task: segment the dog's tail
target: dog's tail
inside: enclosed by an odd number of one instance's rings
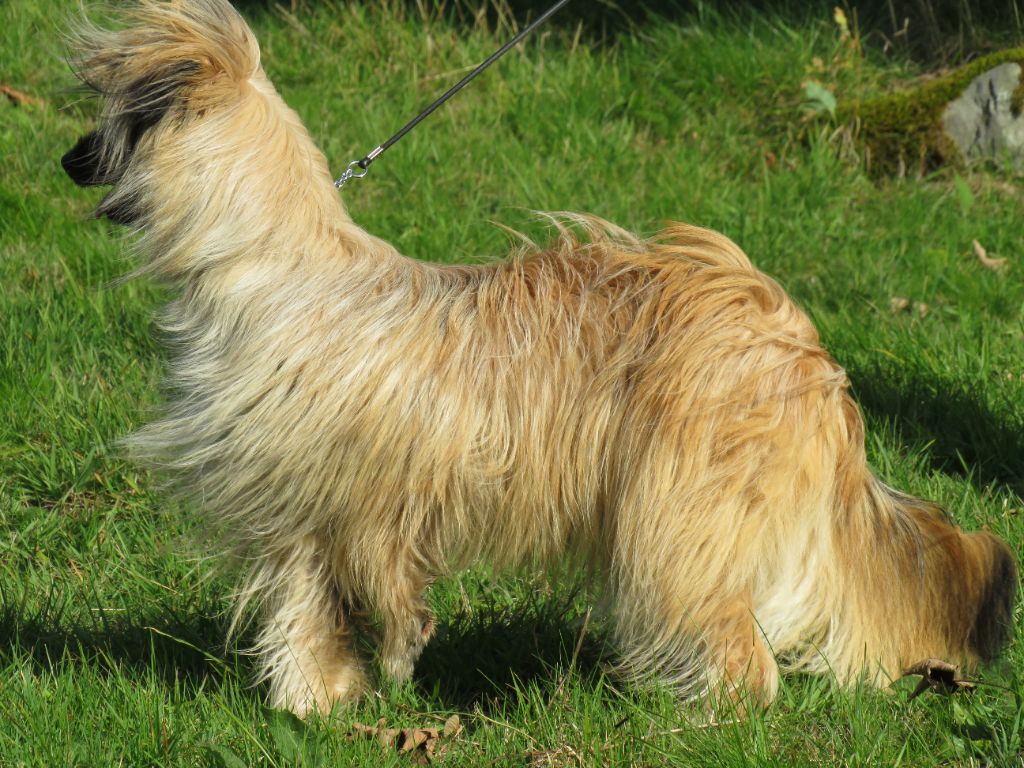
[[[226,0],[169,0],[142,0],[117,15],[116,28],[107,29],[84,17],[71,29],[68,42],[75,53],[69,62],[87,88],[103,97],[103,141],[97,144],[104,152],[107,167],[118,165],[140,133],[161,119],[178,97],[187,92],[190,109],[202,109],[203,104],[222,104],[239,94],[242,85],[259,67],[260,55],[257,41],[244,20]]]

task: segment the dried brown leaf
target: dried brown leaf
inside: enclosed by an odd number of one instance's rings
[[[972,247],[976,256],[981,264],[985,267],[994,271],[998,271],[1004,268],[1007,264],[1007,258],[997,258],[989,257],[986,250],[976,238],[972,242]]]
[[[434,744],[439,738],[438,730],[435,728],[408,728],[402,730],[401,737],[399,741],[399,752],[409,752],[424,746],[429,743]]]
[[[461,732],[461,726],[457,715],[453,715],[445,721],[443,730],[434,727],[420,728],[388,728],[384,719],[379,720],[376,726],[369,726],[358,722],[353,724],[348,735],[349,740],[366,739],[377,740],[386,751],[394,750],[400,754],[406,755],[416,764],[429,764],[433,759],[442,755],[447,747],[441,743],[442,738],[451,741]]]
[[[6,97],[10,102],[16,106],[23,106],[33,104],[41,104],[43,100],[31,96],[19,90],[0,82],[0,94]]]
[[[442,731],[444,738],[455,738],[461,733],[462,729],[460,719],[458,714],[454,714],[445,720]]]

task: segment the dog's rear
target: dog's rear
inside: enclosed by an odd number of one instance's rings
[[[1016,580],[1012,555],[995,538],[963,535],[920,502],[885,490],[865,468],[861,417],[847,394],[844,372],[825,354],[807,317],[724,236],[679,225],[657,241],[643,241],[590,218],[570,219],[590,234],[580,242],[566,229],[556,247],[485,267],[441,267],[408,260],[352,223],[333,190],[326,161],[262,72],[252,32],[224,0],[143,1],[114,33],[85,26],[75,42],[79,75],[104,99],[101,126],[64,157],[66,171],[79,183],[114,185],[98,211],[138,229],[141,269],[181,289],[161,320],[175,349],[167,414],[131,440],[136,454],[169,473],[247,566],[238,604],[254,601],[262,608],[261,658],[274,703],[302,712],[352,697],[366,686],[366,668],[351,644],[352,621],[368,615],[380,628],[379,660],[390,675],[404,679],[433,629],[423,592],[435,576],[480,556],[504,566],[577,554],[606,574],[624,673],[662,678],[689,694],[723,683],[770,700],[778,680],[773,650],[796,666],[821,669],[820,650],[843,680],[894,672],[917,653],[968,662],[991,655],[1007,622]],[[943,589],[959,595],[960,606],[946,605]]]

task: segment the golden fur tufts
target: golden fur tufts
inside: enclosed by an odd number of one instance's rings
[[[623,675],[664,680],[685,696],[742,685],[764,702],[775,694],[780,667],[833,672],[842,682],[881,681],[929,655],[968,665],[995,654],[1006,634],[1017,577],[1007,545],[987,534],[963,534],[930,505],[885,488],[865,466],[863,424],[843,371],[823,349],[807,316],[725,236],[681,223],[646,241],[590,216],[554,214],[556,244],[484,266],[440,266],[408,259],[351,222],[331,184],[326,161],[264,75],[251,31],[225,0],[142,0],[115,32],[84,27],[75,43],[77,72],[103,99],[101,126],[64,157],[67,172],[80,183],[114,185],[100,211],[137,229],[141,269],[177,290],[160,321],[174,351],[166,415],[131,438],[135,454],[168,474],[247,565],[238,603],[259,605],[261,662],[273,703],[302,713],[352,698],[368,686],[368,668],[351,643],[354,625],[369,620],[379,632],[378,660],[387,675],[406,679],[433,626],[423,595],[434,578],[483,558],[501,568],[574,559],[589,564],[605,585]]]

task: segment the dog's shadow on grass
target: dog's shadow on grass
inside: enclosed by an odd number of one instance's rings
[[[212,613],[192,613],[182,616],[171,616],[166,612],[149,617],[135,617],[130,620],[99,621],[92,625],[65,621],[43,614],[32,616],[19,615],[16,605],[0,606],[0,637],[7,638],[0,646],[0,660],[27,660],[36,671],[50,673],[67,668],[88,668],[99,676],[122,675],[131,678],[153,678],[170,687],[177,687],[186,694],[221,687],[228,677],[239,677],[245,683],[249,663],[243,654],[227,651],[224,644],[226,621]]]
[[[535,685],[542,689],[555,688],[571,674],[575,680],[592,680],[601,674],[603,662],[609,658],[608,644],[600,621],[576,609],[565,611],[565,603],[553,598],[539,603],[528,600],[511,607],[500,608],[485,603],[444,618],[436,636],[425,649],[416,667],[414,678],[418,690],[445,707],[468,711],[478,707],[485,711],[507,700],[510,695]]]
[[[932,469],[970,479],[980,490],[996,484],[1024,496],[1024,414],[1011,397],[1007,395],[1004,407],[997,410],[967,383],[941,380],[929,375],[906,370],[894,372],[870,365],[848,367],[854,398],[869,416],[889,421],[898,430],[902,443],[922,448]]]
[[[23,607],[9,603],[0,607],[0,662],[27,664],[39,675],[86,668],[99,677],[115,675],[138,680],[149,679],[178,690],[185,697],[230,686],[262,697],[263,687],[250,688],[255,675],[253,658],[237,648],[251,647],[253,638],[244,633],[227,648],[227,620],[213,607],[194,606],[184,615],[155,606],[152,615],[102,619],[88,625],[42,609],[25,615]],[[486,598],[441,616],[437,634],[428,645],[415,669],[414,684],[422,695],[444,707],[466,711],[478,706],[485,710],[508,698],[510,692],[533,683],[556,686],[571,667],[576,678],[587,679],[598,674],[605,651],[597,620],[585,620],[576,606],[569,610],[563,593],[540,599],[533,596],[505,599],[500,606]],[[497,579],[481,587],[482,591],[504,591],[508,583]]]

